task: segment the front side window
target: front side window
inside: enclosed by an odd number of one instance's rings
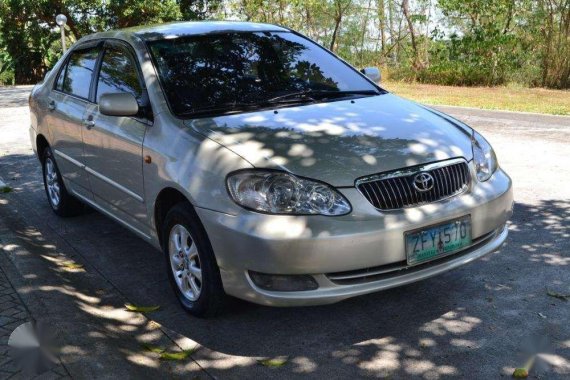
[[[139,102],[143,91],[139,79],[138,73],[134,59],[123,47],[111,46],[106,48],[102,59],[100,73],[98,78],[96,98],[98,103],[102,94],[109,93],[119,93],[124,92],[131,93]]]
[[[71,55],[66,67],[59,76],[63,76],[63,81],[55,86],[56,88],[68,94],[74,95],[85,99],[89,98],[90,85],[100,48],[94,47],[93,48],[77,50],[71,53]],[[57,86],[62,86],[59,89]]]
[[[313,99],[316,94],[338,92],[365,91],[377,94],[378,89],[348,66],[314,43],[291,32],[248,32],[246,33],[225,33],[183,37],[153,41],[148,43],[170,106],[174,113],[179,116],[190,115],[204,110],[239,103],[260,103],[297,94],[310,94]]]

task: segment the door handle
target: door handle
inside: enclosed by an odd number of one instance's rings
[[[51,100],[48,104],[48,108],[50,111],[54,111],[56,109],[56,105],[55,101]]]
[[[91,115],[87,118],[82,120],[83,125],[89,130],[93,128],[95,126],[95,122],[92,115]]]

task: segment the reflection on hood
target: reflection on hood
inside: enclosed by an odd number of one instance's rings
[[[389,94],[358,99],[299,106],[281,109],[276,113],[272,110],[193,120],[186,123],[196,130],[230,149],[257,167],[280,168],[298,175],[321,180],[336,186],[353,186],[356,178],[367,175],[457,157],[472,158],[471,143],[465,130],[452,124],[441,117],[415,104]]]

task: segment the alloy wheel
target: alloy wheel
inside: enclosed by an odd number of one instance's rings
[[[61,191],[59,183],[58,176],[55,165],[52,159],[48,157],[45,163],[45,177],[49,200],[53,207],[58,207],[60,202],[61,196]]]
[[[169,254],[171,269],[178,288],[184,297],[191,301],[196,301],[200,296],[202,289],[202,272],[198,248],[194,240],[188,230],[180,224],[176,224],[171,228],[169,239]]]

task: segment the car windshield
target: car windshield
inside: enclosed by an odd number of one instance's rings
[[[362,96],[380,94],[380,90],[346,64],[316,44],[294,33],[288,32],[230,32],[217,34],[182,37],[152,41],[148,44],[170,107],[175,114],[182,117],[194,114],[242,110],[263,106],[330,100],[351,96]]]

